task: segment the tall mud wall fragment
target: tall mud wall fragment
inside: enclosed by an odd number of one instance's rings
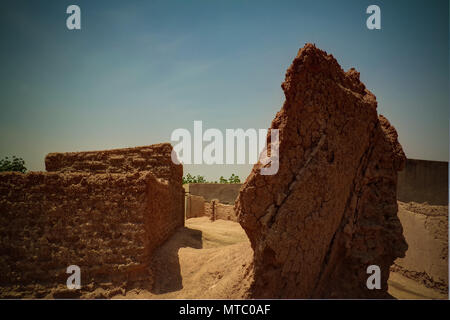
[[[397,133],[385,117],[377,115],[377,104],[375,96],[359,81],[359,73],[354,69],[344,72],[334,57],[308,43],[298,54],[287,71],[286,78],[282,85],[286,98],[283,106],[272,122],[271,128],[279,129],[279,171],[274,175],[260,175],[261,162],[255,165],[241,190],[235,206],[236,213],[251,242],[254,252],[254,281],[250,294],[257,298],[387,298],[387,283],[390,267],[396,258],[404,256],[407,247],[397,215],[396,187],[398,171],[404,166],[405,156],[397,139]],[[366,272],[368,265],[378,265],[381,270],[381,289],[369,290],[365,284],[369,276]],[[270,130],[266,141],[270,142]]]

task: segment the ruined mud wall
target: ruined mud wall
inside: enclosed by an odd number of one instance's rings
[[[398,258],[395,262],[391,269],[417,281],[431,288],[437,289],[443,293],[448,293],[448,206],[433,206],[414,203],[405,203],[399,202],[399,210],[398,215],[403,227],[403,232],[408,244],[408,249],[404,258]]]
[[[216,219],[228,220],[237,222],[237,217],[234,211],[234,206],[220,203],[216,203],[215,214],[215,219],[218,220]]]
[[[24,294],[27,286],[39,285],[45,293],[48,288],[57,285],[65,285],[67,279],[66,268],[73,263],[81,268],[82,286],[92,282],[120,282],[141,277],[151,281],[147,266],[153,250],[165,241],[174,230],[184,222],[173,207],[167,182],[158,181],[150,172],[139,172],[123,174],[49,173],[36,172],[24,174],[16,173],[0,173],[0,295],[8,297],[7,289],[20,284]]]
[[[205,200],[204,205],[204,212],[205,216],[211,217],[212,215],[213,210],[212,209],[213,203],[211,202],[206,202]]]
[[[162,143],[148,146],[97,151],[72,152],[62,153],[51,153],[46,156],[45,161],[46,170],[50,172],[56,171],[65,172],[117,173],[127,173],[135,171],[151,171],[157,178],[161,178],[167,180],[178,180],[181,184],[182,170],[182,166],[174,164],[171,160],[171,156],[172,146],[168,143]]]
[[[251,289],[251,296],[258,298],[386,298],[389,269],[395,259],[404,255],[407,248],[397,214],[396,188],[397,184],[397,172],[404,166],[405,156],[397,140],[396,131],[384,117],[378,117],[376,97],[359,81],[359,73],[354,69],[344,72],[333,57],[309,43],[300,51],[287,71],[286,78],[282,85],[286,98],[285,103],[272,122],[271,128],[279,130],[279,144],[274,147],[279,149],[279,169],[276,175],[260,175],[261,163],[257,163],[241,189],[235,208],[240,222],[250,239],[254,252],[254,282]],[[378,265],[381,270],[381,290],[370,290],[366,287],[367,275],[366,270],[369,265]],[[270,143],[270,130],[267,139]]]
[[[195,183],[191,184],[185,185],[188,192],[193,195],[202,196],[205,200],[209,202],[215,199],[219,200],[221,203],[234,205],[234,203],[239,193],[242,184],[230,184],[208,183]]]
[[[205,201],[203,197],[194,195],[188,195],[186,198],[186,208],[185,213],[186,219],[205,216]]]
[[[398,182],[398,200],[405,202],[410,202],[412,201],[421,203],[426,202],[433,205],[448,205],[448,162],[407,159],[405,168],[399,173]]]
[[[46,156],[45,160],[46,170],[50,172],[78,172],[101,173],[127,173],[139,171],[151,171],[156,177],[167,181],[170,189],[170,196],[174,204],[174,209],[179,215],[184,217],[184,190],[182,186],[182,180],[183,170],[182,165],[174,164],[171,159],[172,146],[168,143],[161,143],[147,146],[99,151],[73,152],[61,153],[51,153]]]
[[[238,220],[233,205],[231,205],[220,203],[216,198],[210,202],[203,201],[203,209],[200,209],[197,211],[202,213],[195,215],[195,213],[191,214],[192,216],[205,216],[210,217],[212,221],[220,219],[223,220],[227,220],[237,222]]]

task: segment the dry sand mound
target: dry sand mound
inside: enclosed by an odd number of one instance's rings
[[[218,220],[211,222],[208,217],[187,219],[185,228],[180,228],[163,246],[158,249],[153,258],[154,283],[152,289],[132,289],[124,295],[120,294],[113,298],[179,299],[235,299],[244,298],[252,278],[249,266],[250,266],[253,254],[249,241],[244,231],[238,223],[230,221]]]
[[[444,206],[421,204],[412,202],[408,203],[399,202],[399,217],[402,223],[405,237],[409,247],[405,257],[397,259],[391,269],[430,288],[438,290],[444,295],[448,295],[448,206]]]

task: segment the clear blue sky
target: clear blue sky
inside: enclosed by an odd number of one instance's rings
[[[0,36],[1,40],[0,61],[0,156],[15,155],[23,157],[30,170],[44,170],[44,156],[50,152],[92,150],[144,145],[168,141],[173,130],[177,128],[193,129],[193,120],[203,120],[205,128],[267,128],[285,99],[280,86],[286,70],[300,47],[309,42],[334,55],[345,70],[354,66],[361,74],[361,79],[377,97],[380,113],[385,115],[397,129],[400,141],[408,157],[437,160],[448,160],[449,148],[449,1],[213,1],[111,1],[31,1],[5,0],[1,3]],[[236,173],[245,179],[251,166],[202,166],[187,166],[184,171],[204,175],[210,180]],[[66,9],[71,3],[81,6],[82,31],[69,31],[66,27]],[[381,7],[381,31],[366,29],[366,7],[375,3]]]

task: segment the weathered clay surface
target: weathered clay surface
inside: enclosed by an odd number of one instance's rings
[[[97,151],[72,152],[62,153],[51,153],[46,156],[45,160],[46,170],[50,172],[54,171],[67,172],[113,173],[127,173],[137,171],[151,171],[157,178],[161,178],[169,181],[179,179],[181,184],[182,172],[182,165],[177,165],[172,162],[171,158],[172,146],[168,143],[161,143],[148,146],[128,148]]]
[[[46,159],[47,170],[58,172],[0,173],[0,297],[18,298],[23,297],[53,297],[57,298],[87,296],[96,290],[112,286],[121,290],[138,281],[143,281],[145,286],[151,286],[152,280],[149,265],[153,251],[172,235],[177,228],[184,225],[184,191],[181,185],[182,166],[171,163],[171,146],[167,143],[154,146],[106,151],[59,154],[49,154]],[[66,268],[73,264],[81,268],[82,290],[67,290],[66,285]]]
[[[26,174],[12,173],[0,173],[0,297],[21,297],[27,293],[27,288],[35,284],[40,286],[41,295],[48,293],[48,288],[65,285],[67,277],[66,268],[73,264],[81,267],[82,283],[84,289],[90,283],[114,282],[120,284],[124,281],[143,278],[147,281],[151,280],[148,267],[152,253],[160,245],[173,233],[176,228],[184,224],[183,218],[173,209],[167,182],[159,180],[149,172],[140,172],[125,174],[50,173],[34,172]],[[22,288],[10,296],[8,291],[14,292],[15,285]],[[30,289],[33,294],[39,294],[34,290]]]
[[[404,256],[407,247],[397,215],[396,188],[398,171],[404,166],[405,158],[395,130],[383,116],[378,116],[376,97],[359,81],[359,73],[353,69],[344,73],[334,57],[308,43],[298,54],[287,71],[286,78],[282,86],[287,100],[272,122],[271,128],[279,129],[279,172],[271,176],[260,175],[261,162],[256,164],[241,190],[235,206],[240,222],[250,239],[254,252],[254,282],[251,289],[251,296],[258,298],[387,298],[387,283],[390,267],[396,258]],[[367,275],[366,268],[370,265],[378,265],[381,270],[381,290],[369,290],[366,286]]]
[[[182,182],[183,168],[181,164],[174,164],[171,159],[172,146],[168,143],[161,143],[147,146],[97,151],[57,153],[51,153],[46,156],[45,161],[46,170],[50,172],[77,172],[100,173],[127,173],[139,171],[151,171],[156,178],[162,179],[168,182],[170,190],[170,196],[179,215],[184,217],[184,190],[182,186]]]
[[[186,219],[194,218],[197,217],[201,217],[205,215],[205,207],[204,205],[205,201],[203,197],[195,195],[191,195],[189,194],[186,198],[186,206],[185,215]]]

